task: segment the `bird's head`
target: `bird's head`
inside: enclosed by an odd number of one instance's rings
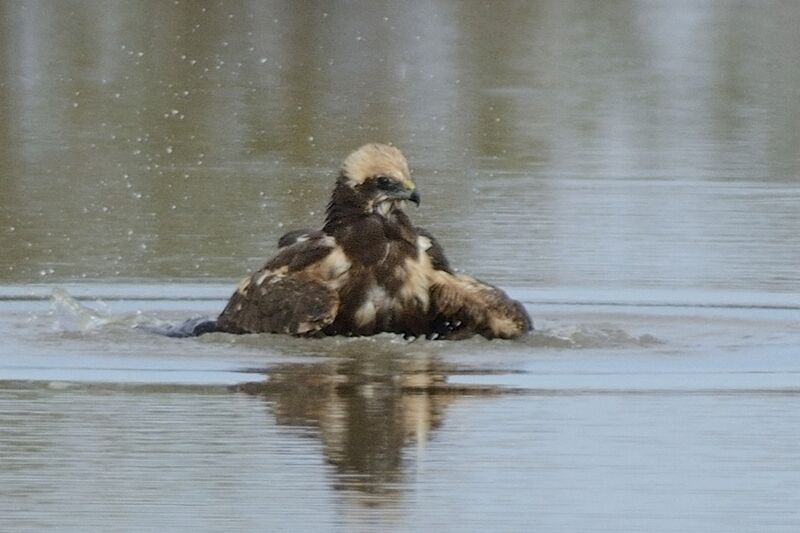
[[[352,188],[370,211],[386,216],[409,200],[419,206],[420,198],[415,185],[411,178],[406,159],[397,148],[382,144],[372,143],[363,146],[352,153],[345,159],[342,165],[341,175],[346,185]]]

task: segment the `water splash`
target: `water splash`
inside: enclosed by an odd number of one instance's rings
[[[468,346],[472,348],[484,347],[490,344],[510,348],[521,344],[530,348],[589,349],[650,347],[664,342],[649,334],[633,334],[612,324],[548,324],[549,327],[539,328],[523,339],[512,341],[488,341],[479,337],[461,341],[427,341],[423,339],[410,340],[394,334],[380,334],[372,337],[321,339],[299,339],[277,335],[253,335],[233,336],[225,334],[213,334],[199,338],[204,342],[232,344],[244,347],[277,347],[291,353],[301,352],[314,354],[335,352],[343,354],[380,351],[401,354],[417,349],[446,351],[450,348],[461,350]],[[175,330],[177,324],[140,312],[116,314],[87,306],[61,288],[55,288],[50,297],[54,329],[58,331],[87,333],[111,327],[130,328],[166,335]],[[191,319],[180,323],[192,323]]]
[[[640,347],[647,347],[664,343],[661,340],[650,334],[634,335],[620,328],[609,326],[570,325],[534,331],[525,341],[528,346],[539,347],[574,349],[609,348]]]
[[[159,320],[144,315],[140,312],[121,314],[111,314],[110,312],[97,310],[83,304],[62,288],[55,288],[52,292],[50,299],[54,330],[59,331],[87,333],[111,326],[120,326],[133,328],[147,326],[154,326]]]

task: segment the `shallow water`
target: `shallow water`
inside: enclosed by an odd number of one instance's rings
[[[79,1],[0,5],[0,530],[296,530],[797,531],[800,526],[800,357],[800,117],[799,6],[785,2],[564,2],[394,4],[156,3],[96,3]],[[302,339],[214,334],[184,341],[147,334],[146,327],[219,312],[239,277],[264,262],[285,230],[319,225],[336,166],[350,149],[371,140],[392,141],[407,153],[424,201],[412,218],[439,237],[454,265],[500,285],[525,303],[538,329],[525,340],[437,342],[382,335],[364,339]]]
[[[136,327],[220,308],[228,287],[208,285],[91,285],[67,286],[82,302],[59,289],[48,300],[46,287],[5,286],[1,333],[6,342],[0,352],[0,450],[4,459],[0,472],[0,517],[14,529],[254,529],[268,519],[271,529],[528,529],[610,531],[792,531],[800,518],[796,485],[800,464],[796,442],[800,425],[799,311],[779,298],[752,306],[732,294],[702,303],[680,303],[670,294],[640,294],[641,302],[604,301],[602,292],[582,301],[569,301],[569,291],[536,300],[536,291],[519,292],[541,329],[522,341],[409,341],[389,334],[373,338],[304,340],[271,335],[237,336],[217,334],[181,341],[145,333]]]

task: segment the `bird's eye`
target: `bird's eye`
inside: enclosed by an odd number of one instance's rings
[[[376,180],[378,188],[386,190],[392,188],[393,183],[391,178],[384,176],[377,176]]]

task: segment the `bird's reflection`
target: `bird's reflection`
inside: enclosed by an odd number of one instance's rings
[[[389,496],[402,491],[405,478],[404,468],[410,461],[403,453],[414,442],[417,446],[413,451],[421,454],[432,432],[442,425],[447,407],[464,394],[486,394],[490,389],[448,385],[447,376],[453,371],[432,355],[398,357],[394,354],[361,354],[310,365],[285,365],[269,369],[267,381],[242,385],[241,390],[250,394],[263,396],[278,425],[313,428],[311,434],[321,440],[326,459],[335,469],[334,487],[341,489],[354,490],[363,495]]]

